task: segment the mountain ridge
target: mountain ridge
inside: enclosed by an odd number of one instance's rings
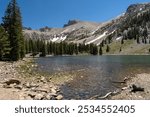
[[[26,39],[45,39],[46,41],[50,41],[58,43],[62,41],[67,41],[65,42],[71,43],[71,42],[79,44],[80,43],[84,43],[85,45],[90,44],[95,44],[98,46],[102,44],[103,43],[105,43],[105,45],[108,45],[115,42],[124,43],[121,41],[126,41],[126,40],[130,39],[136,40],[141,43],[149,41],[150,31],[150,7],[150,3],[144,3],[138,4],[140,3],[136,4],[131,4],[124,13],[113,19],[106,22],[98,23],[91,22],[78,20],[69,20],[67,24],[66,25],[65,23],[63,28],[43,28],[43,31],[37,30],[24,30],[24,34]],[[120,47],[121,49],[121,45],[119,45]]]

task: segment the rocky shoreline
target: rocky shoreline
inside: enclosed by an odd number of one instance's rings
[[[25,58],[24,60],[16,62],[0,62],[0,94],[1,92],[0,99],[3,100],[59,100],[63,99],[63,97],[60,93],[59,87],[53,83],[45,77],[38,74],[36,74],[32,73],[32,67],[35,67],[35,64],[32,63],[32,59],[29,59]]]
[[[146,73],[143,73],[139,74],[135,75],[137,76],[130,78],[129,81],[128,79],[126,83],[127,87],[122,88],[122,90],[116,95],[110,97],[110,99],[115,100],[150,100],[150,84],[149,86],[150,82],[150,74]]]

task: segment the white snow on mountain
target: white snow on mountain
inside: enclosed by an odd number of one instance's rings
[[[101,35],[94,39],[84,44],[86,44],[87,45],[92,43],[104,37],[105,35],[106,37],[107,32],[108,31],[105,32]]]

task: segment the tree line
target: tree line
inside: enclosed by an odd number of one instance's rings
[[[84,54],[99,55],[97,54],[101,55],[103,54],[102,45],[98,46],[94,44],[89,44],[89,45],[73,43],[68,43],[64,41],[59,43],[49,41],[41,40],[26,39],[25,42],[25,48],[26,54],[30,54],[29,53],[33,56],[37,56],[35,55],[40,54],[41,57],[45,57],[47,55],[73,55]]]
[[[8,5],[6,9],[4,17],[2,19],[3,22],[1,23],[0,28],[0,60],[7,60],[16,61],[23,58],[25,55],[25,47],[23,34],[22,29],[22,19],[20,9],[18,5],[16,0],[11,0]]]

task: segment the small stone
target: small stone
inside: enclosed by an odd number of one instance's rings
[[[30,87],[38,87],[39,85],[32,82],[30,85]]]
[[[52,96],[53,97],[57,97],[57,94],[55,93],[49,93],[48,95]]]
[[[7,84],[3,85],[3,88],[13,88],[9,85],[5,85]]]
[[[42,100],[44,98],[43,94],[37,94],[34,99],[37,100]]]
[[[47,95],[44,97],[48,100],[51,100],[52,96],[48,94],[49,95]]]
[[[37,95],[36,94],[35,92],[31,92],[27,94],[29,95],[27,96],[31,96],[29,97],[33,98]]]
[[[55,98],[58,100],[62,100],[63,98],[63,96],[61,95],[59,95]]]
[[[14,86],[14,88],[21,90],[22,90],[23,86],[21,85],[16,85],[18,86]]]
[[[44,78],[42,75],[40,81],[42,82],[46,82],[45,76]]]
[[[10,84],[9,86],[12,88],[13,88],[17,85],[15,84]]]
[[[24,98],[27,100],[32,100],[34,99],[29,96],[28,96]]]
[[[30,83],[28,81],[25,85],[26,88],[31,88]]]
[[[56,94],[57,93],[56,89],[52,88],[51,90],[51,94],[52,93]]]

